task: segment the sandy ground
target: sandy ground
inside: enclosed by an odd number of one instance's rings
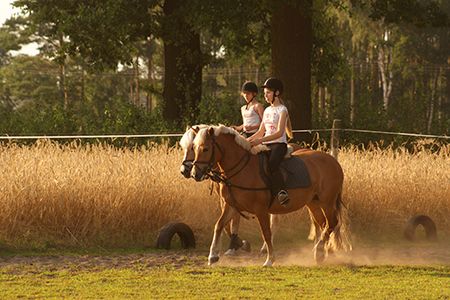
[[[20,256],[22,255],[0,257],[0,270],[9,273],[36,272],[62,270],[77,271],[90,270],[94,271],[115,268],[151,268],[167,266],[177,268],[186,266],[203,267],[207,265],[207,250],[171,250],[167,251],[120,255],[116,254],[104,255],[57,255],[47,256],[43,255],[33,256]],[[411,243],[398,246],[382,246],[376,247],[360,246],[355,247],[353,251],[345,253],[337,253],[327,259],[324,265],[450,265],[450,245],[441,243],[423,243],[415,244]],[[311,246],[304,246],[297,249],[290,249],[276,250],[276,259],[275,266],[279,265],[289,266],[293,265],[304,266],[315,266]],[[216,266],[261,266],[265,259],[265,255],[260,255],[256,248],[251,253],[240,251],[234,256],[222,256]]]

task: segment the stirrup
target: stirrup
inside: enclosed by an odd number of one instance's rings
[[[286,206],[289,202],[290,200],[287,191],[283,190],[282,190],[278,193],[277,198],[279,202],[282,206]]]

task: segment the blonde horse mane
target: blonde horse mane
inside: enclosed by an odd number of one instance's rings
[[[187,126],[186,131],[181,138],[179,143],[183,150],[186,150],[191,148],[195,137],[196,132],[195,134],[194,128],[198,128],[200,130],[204,128],[206,128],[210,125],[202,124],[198,124],[200,125],[195,125],[191,127]]]
[[[212,128],[216,137],[222,134],[230,134],[235,136],[235,142],[245,150],[249,151],[253,154],[256,154],[260,152],[270,150],[267,146],[262,144],[252,147],[250,143],[241,135],[235,130],[233,128],[222,125],[217,126],[211,126],[204,128],[200,129],[195,138],[193,142],[194,145],[199,145],[205,142],[209,128]]]

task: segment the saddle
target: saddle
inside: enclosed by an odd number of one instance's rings
[[[291,156],[292,151],[292,147],[288,147],[288,151],[280,165],[280,172],[283,178],[284,185],[286,189],[305,188],[309,187],[311,184],[311,182],[308,170],[303,160],[296,156]],[[260,170],[260,174],[267,186],[270,186],[269,174],[268,169],[268,160],[270,151],[263,151],[258,154],[259,158]]]

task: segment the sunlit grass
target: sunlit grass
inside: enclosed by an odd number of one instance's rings
[[[97,267],[90,269],[67,268],[63,270],[43,269],[38,270],[34,267],[24,267],[19,270],[0,269],[0,286],[3,298],[64,298],[105,299],[117,298],[186,299],[247,298],[296,299],[300,298],[319,299],[446,299],[450,296],[450,269],[446,267],[417,267],[385,266],[369,267],[365,266],[305,267],[296,266],[267,268],[257,267],[210,268],[204,267],[190,267],[174,268],[169,266],[155,268],[136,265],[131,267],[119,268],[107,268]]]

